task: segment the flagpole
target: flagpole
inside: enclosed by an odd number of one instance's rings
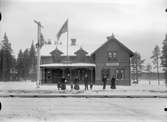
[[[41,27],[43,27],[40,22],[39,22],[35,20],[33,21],[37,24],[38,30],[37,35],[38,33],[37,38],[38,41],[37,46],[37,83],[36,81],[37,88],[39,88],[40,82],[40,57],[41,59],[40,54],[40,50],[41,46],[40,48],[41,42],[41,38],[40,37],[41,31]]]
[[[67,18],[67,64],[69,60],[68,49],[68,45],[69,33],[68,20]]]

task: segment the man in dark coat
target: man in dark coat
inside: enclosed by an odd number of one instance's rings
[[[57,81],[57,87],[59,91],[61,87],[61,80],[63,79],[61,79]]]
[[[0,111],[2,107],[1,101],[0,104]]]
[[[71,91],[73,88],[73,80],[72,82],[71,77],[69,73],[67,74],[67,78],[66,78],[68,83],[70,83],[71,87]]]
[[[105,73],[102,79],[103,85],[103,90],[106,89],[107,77]]]
[[[116,89],[116,82],[115,84],[116,80],[115,76],[114,74],[111,80],[111,89]]]
[[[84,77],[84,80],[85,90],[88,90],[88,77],[87,72]]]
[[[64,76],[63,75],[61,82],[61,90],[65,90],[66,88],[66,80]]]
[[[79,90],[80,89],[79,86],[79,79],[77,75],[74,80],[74,88],[75,90]]]

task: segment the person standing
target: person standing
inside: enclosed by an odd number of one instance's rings
[[[0,111],[2,107],[1,101],[0,104]]]
[[[103,85],[103,90],[106,89],[107,77],[105,73],[102,79]]]
[[[74,88],[75,90],[79,90],[80,89],[79,86],[79,79],[77,75],[74,80]]]
[[[66,80],[64,76],[63,75],[61,82],[61,90],[65,90],[66,88]]]
[[[85,91],[88,90],[88,74],[86,73],[84,77],[84,79]]]
[[[93,87],[93,81],[90,81],[90,88],[92,91]]]
[[[57,81],[57,87],[59,91],[61,87],[61,80],[63,79],[59,78],[61,79]]]
[[[115,84],[116,80],[115,75],[113,75],[111,81],[111,89],[116,89],[116,82]]]
[[[68,73],[66,77],[67,82],[69,83],[70,81],[70,74]]]
[[[66,78],[68,83],[70,83],[71,89],[72,91],[73,87],[73,83],[70,75],[68,72],[67,77],[68,78]]]

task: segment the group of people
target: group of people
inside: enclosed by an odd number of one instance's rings
[[[70,83],[71,89],[71,90],[75,89],[73,90],[78,90],[80,89],[79,84],[79,78],[77,75],[72,82],[72,79],[71,81],[70,74],[67,74],[67,77],[63,76],[60,81],[57,82],[58,91],[59,90],[65,90],[66,88],[66,84],[69,83]],[[84,80],[85,91],[89,89],[88,87],[90,84],[90,88],[92,91],[93,86],[93,82],[89,80],[88,75],[89,74],[85,74],[84,77],[83,82]],[[116,80],[115,75],[113,75],[111,79],[110,88],[112,89],[116,89],[116,82],[115,84]],[[103,85],[103,89],[106,89],[106,85],[108,80],[107,75],[103,75],[102,80]]]
[[[116,79],[115,75],[113,75],[110,81],[111,82],[110,85],[111,90],[112,89],[116,89]],[[102,79],[103,85],[103,89],[106,89],[106,85],[108,80],[107,75],[103,75]]]
[[[69,83],[70,83],[71,89],[71,90],[76,89],[74,90],[79,90],[80,89],[79,84],[79,78],[77,75],[72,82],[72,79],[71,81],[70,74],[67,74],[67,77],[63,76],[60,81],[57,82],[58,91],[59,90],[65,90],[66,88],[66,84]],[[85,74],[84,77],[83,81],[84,81],[85,90],[88,90],[89,81],[88,74]],[[90,82],[90,89],[94,88],[93,87],[93,82]]]

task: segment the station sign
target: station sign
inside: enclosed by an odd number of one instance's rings
[[[115,63],[106,63],[106,66],[119,66],[119,63],[117,62]]]

